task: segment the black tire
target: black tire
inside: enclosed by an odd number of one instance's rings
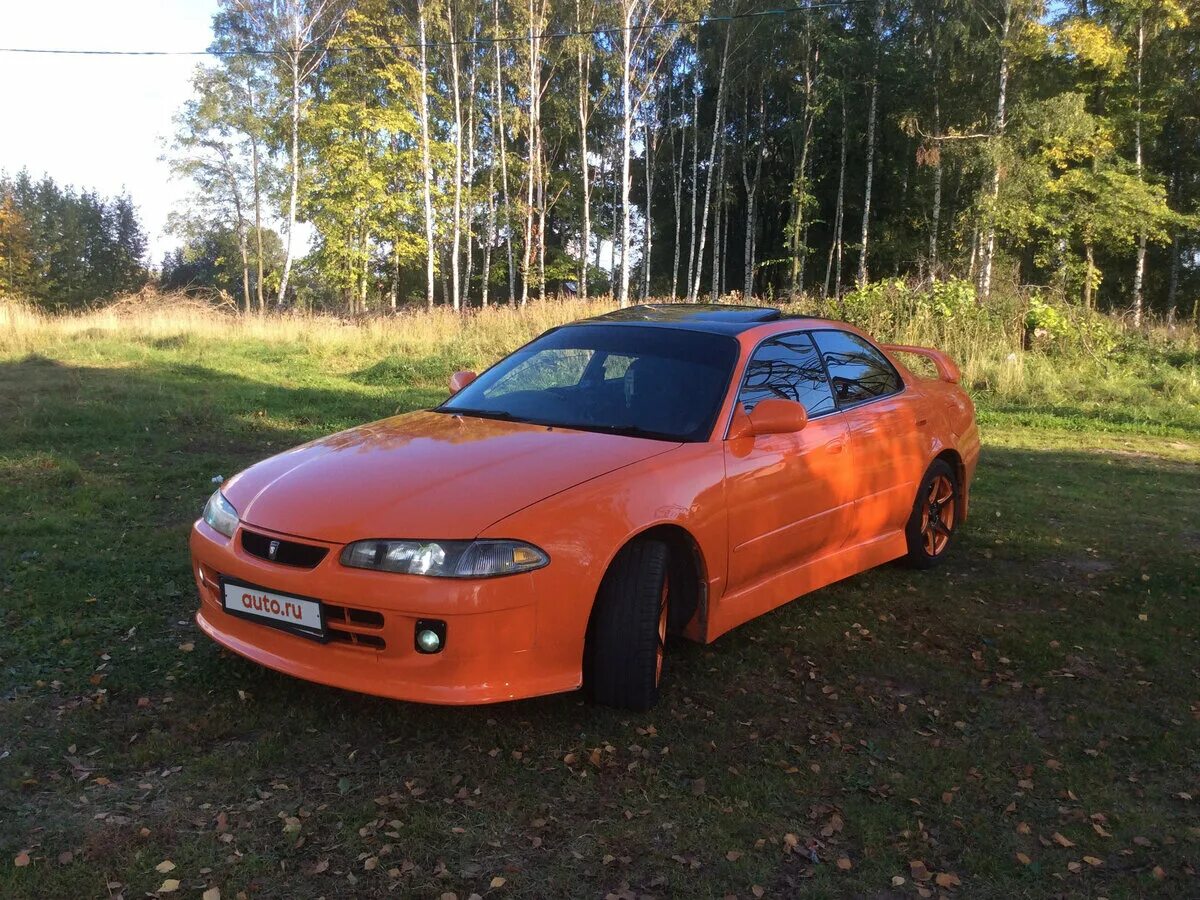
[[[904,560],[909,566],[919,569],[928,569],[937,565],[947,554],[953,544],[954,533],[960,518],[960,487],[957,473],[954,467],[944,459],[935,459],[921,480],[910,517],[905,528],[908,551]]]
[[[594,701],[603,705],[637,711],[649,710],[657,702],[662,672],[662,643],[659,626],[663,621],[670,553],[665,542],[647,539],[633,542],[620,551],[604,576],[590,620],[583,665],[584,688]]]

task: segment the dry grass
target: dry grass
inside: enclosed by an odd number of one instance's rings
[[[69,315],[50,315],[16,302],[0,303],[0,357],[17,358],[36,353],[87,356],[102,343],[123,345],[135,361],[137,350],[169,341],[218,358],[231,343],[301,351],[334,372],[346,372],[384,360],[418,363],[440,383],[443,371],[453,366],[484,367],[550,327],[612,310],[612,299],[530,302],[526,307],[494,306],[458,314],[444,307],[406,311],[394,315],[352,319],[326,315],[238,315],[230,308],[177,296],[144,292],[97,309]],[[1158,401],[1173,409],[1200,406],[1200,340],[1191,328],[1131,330],[1117,319],[1106,320],[1108,332],[1118,335],[1120,348],[1077,348],[1067,355],[1025,351],[1022,303],[999,303],[987,314],[944,315],[925,307],[900,308],[886,301],[855,311],[854,322],[882,341],[941,347],[960,363],[965,382],[986,405],[1038,408],[1092,404],[1101,411],[1110,404],[1154,405]],[[788,313],[838,317],[841,310],[807,300],[785,306]]]

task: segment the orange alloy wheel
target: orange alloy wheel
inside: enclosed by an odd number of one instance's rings
[[[931,557],[935,557],[942,553],[949,541],[955,522],[955,499],[953,482],[945,475],[939,474],[931,481],[927,494],[927,501],[923,510],[921,532],[926,553]]]
[[[658,624],[658,641],[656,649],[656,660],[655,683],[660,683],[665,653],[665,646],[667,633],[668,619],[669,575],[664,575],[660,604],[660,610]]]

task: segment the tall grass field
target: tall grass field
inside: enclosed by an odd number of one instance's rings
[[[0,300],[0,896],[7,898],[606,897],[1200,897],[1200,339],[1187,327],[1132,330],[1116,318],[1082,313],[1030,292],[978,307],[968,285],[952,282],[924,288],[884,281],[830,303],[789,303],[786,312],[851,320],[883,341],[940,347],[956,359],[977,405],[985,443],[968,518],[950,558],[930,573],[886,565],[797,600],[706,645],[671,646],[662,703],[647,715],[600,709],[571,694],[478,708],[432,708],[349,694],[277,675],[223,652],[197,632],[186,536],[216,478],[319,435],[441,401],[453,370],[484,367],[549,327],[612,309],[609,302],[558,301],[457,313],[441,309],[361,319],[235,315],[181,298],[142,296],[67,317]]]

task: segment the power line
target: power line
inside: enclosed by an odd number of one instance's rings
[[[588,30],[544,32],[536,35],[527,34],[492,37],[468,38],[444,42],[428,41],[423,44],[426,49],[523,43],[532,39],[553,40],[587,36],[612,36],[627,32],[642,32],[704,25],[773,16],[780,16],[851,7],[875,0],[837,0],[800,6],[761,10],[689,20],[679,20],[624,27],[602,27]],[[135,57],[208,57],[229,58],[243,56],[274,56],[287,51],[250,47],[227,50],[126,50],[0,47],[0,53],[38,55]],[[311,54],[334,52],[381,52],[391,50],[418,50],[423,46],[420,42],[396,44],[310,47],[300,52]]]

